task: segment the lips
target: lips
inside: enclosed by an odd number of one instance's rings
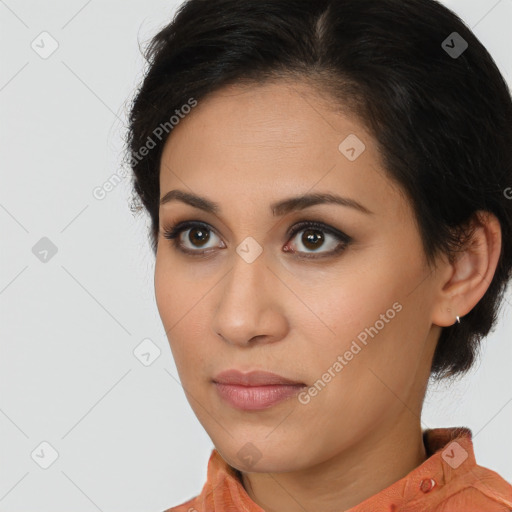
[[[226,403],[237,409],[245,411],[258,411],[270,408],[296,395],[306,384],[289,379],[274,373],[261,371],[254,371],[246,373],[233,369],[220,373],[212,380],[219,395]]]
[[[222,372],[212,379],[214,383],[242,386],[274,386],[278,385],[283,386],[297,386],[306,385],[302,382],[292,380],[271,372],[259,371],[253,371],[246,373],[234,369],[230,369]]]

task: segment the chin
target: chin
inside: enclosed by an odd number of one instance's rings
[[[308,465],[304,458],[304,454],[302,454],[302,458],[298,458],[298,452],[295,445],[286,446],[283,440],[276,437],[272,443],[269,439],[260,441],[246,439],[248,440],[233,443],[232,438],[227,445],[225,443],[215,444],[216,449],[223,458],[229,465],[242,472],[247,473],[271,473],[288,472],[298,470],[303,466]]]

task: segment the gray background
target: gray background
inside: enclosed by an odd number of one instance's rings
[[[213,445],[193,414],[184,395],[156,307],[153,286],[154,263],[146,235],[147,220],[130,212],[130,181],[126,177],[100,201],[92,192],[120,171],[127,106],[142,75],[144,62],[139,50],[172,16],[178,2],[155,0],[135,2],[86,0],[50,1],[0,0],[1,67],[0,71],[1,151],[0,225],[1,229],[0,320],[0,512],[162,511],[199,493],[206,477],[206,465]],[[485,341],[482,361],[466,378],[451,388],[439,385],[429,390],[423,417],[423,428],[465,425],[473,430],[477,461],[512,481],[512,372],[512,321],[510,292],[496,331]],[[508,81],[512,84],[512,0],[453,0],[444,2],[466,21],[492,54]],[[147,367],[134,355],[134,348],[149,337],[153,362]],[[60,45],[52,55],[42,59],[40,52],[51,50],[52,38],[39,35],[45,30]],[[46,470],[40,466],[50,462],[51,449],[41,442],[49,443],[59,456]]]

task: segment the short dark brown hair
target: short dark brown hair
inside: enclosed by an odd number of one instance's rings
[[[173,20],[155,35],[147,49],[148,69],[131,105],[126,151],[133,174],[134,196],[151,217],[151,247],[156,254],[159,224],[159,174],[162,149],[172,129],[170,118],[192,99],[202,101],[210,93],[233,83],[257,84],[287,78],[306,81],[332,97],[338,105],[353,112],[376,139],[387,174],[412,203],[429,265],[441,251],[452,259],[472,234],[471,221],[479,210],[492,212],[500,221],[503,245],[495,274],[483,298],[459,323],[443,328],[433,359],[432,374],[436,379],[464,374],[473,364],[481,339],[493,329],[512,269],[512,107],[509,88],[489,53],[462,20],[446,7],[434,0],[188,0],[180,6]]]

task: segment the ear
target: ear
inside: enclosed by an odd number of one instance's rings
[[[444,277],[440,282],[438,299],[431,322],[439,326],[450,326],[456,322],[456,316],[462,317],[471,311],[484,295],[493,279],[501,251],[501,229],[498,219],[491,212],[477,211],[470,223],[475,227],[474,235],[466,245],[464,250],[457,254],[454,261],[450,263],[445,263],[445,270],[439,274]]]

